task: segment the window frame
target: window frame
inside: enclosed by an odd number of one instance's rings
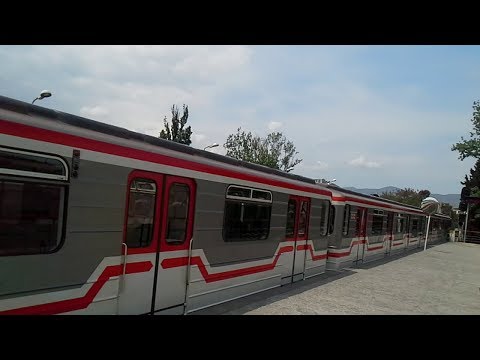
[[[406,227],[406,215],[403,213],[396,213],[395,218],[394,216],[395,222],[394,220],[395,226],[395,234],[401,234],[405,233]],[[401,228],[399,232],[399,230],[398,225],[401,224]]]
[[[254,202],[273,203],[273,196],[271,192],[271,191],[255,188],[250,187],[233,185],[229,185],[227,188],[226,193],[226,199],[237,200],[250,201]],[[250,197],[243,197],[241,196],[227,195],[231,187],[236,188],[250,190]],[[253,198],[253,191],[264,192],[270,194],[270,200],[265,199]]]
[[[153,247],[151,246],[156,246],[156,221],[159,203],[159,196],[158,191],[162,192],[162,188],[154,177],[144,176],[135,171],[135,175],[130,178],[128,183],[127,190],[127,202],[125,210],[125,226],[124,237],[123,241],[128,247],[129,251],[145,252]],[[131,197],[132,190],[138,191],[137,187],[133,188],[132,185],[137,181],[148,181],[155,184],[155,192],[144,190],[143,192],[147,194],[152,194],[154,199],[150,242],[145,246],[133,246],[127,242],[128,232],[128,223]]]
[[[163,181],[163,188],[161,196],[161,201],[159,201],[161,208],[159,214],[160,218],[159,222],[161,227],[158,235],[159,247],[159,252],[186,250],[188,250],[193,237],[193,232],[195,217],[196,195],[196,181],[192,178],[173,175],[165,175]],[[189,201],[187,217],[187,224],[185,237],[185,241],[181,243],[169,243],[166,241],[168,217],[168,207],[170,195],[170,188],[176,184],[187,185],[189,189]]]
[[[345,204],[344,207],[344,216],[342,228],[342,235],[344,236],[348,236],[350,223],[351,209],[351,205],[349,204]],[[346,219],[346,224],[345,222]],[[347,210],[348,208],[348,212]]]
[[[271,191],[250,187],[240,185],[236,185],[232,184],[227,187],[225,194],[224,215],[222,227],[222,238],[225,243],[238,243],[256,241],[268,241],[270,234],[271,222],[273,206],[273,195]],[[247,238],[240,238],[236,237],[227,239],[226,235],[227,223],[227,207],[229,203],[240,203],[255,204],[258,206],[269,207],[268,230],[267,234],[265,239]],[[229,191],[232,187],[235,188],[250,190],[250,197],[248,197],[229,195]],[[265,199],[253,198],[253,191],[265,192],[270,194],[270,200]]]
[[[324,227],[325,231],[324,232],[320,231],[322,230],[322,217],[320,217],[319,231],[321,237],[325,237],[329,235],[330,221],[330,217],[331,209],[332,205],[330,200],[325,199],[321,199],[321,204],[325,204],[326,206],[326,211],[324,223]]]
[[[58,160],[63,166],[65,170],[65,175],[58,175],[45,173],[11,169],[5,168],[0,168],[0,175],[13,176],[46,180],[53,180],[58,181],[69,182],[70,176],[70,169],[66,160],[62,157],[58,155],[47,153],[40,152],[21,149],[13,148],[5,146],[0,146],[0,151],[2,151],[19,154],[42,157],[50,159]]]
[[[66,237],[66,227],[68,215],[69,184],[70,178],[70,168],[67,161],[60,155],[38,151],[34,151],[26,149],[21,149],[5,146],[0,146],[0,150],[7,152],[47,158],[58,160],[63,166],[65,171],[65,175],[57,175],[38,172],[34,172],[4,168],[0,168],[0,182],[11,182],[21,184],[44,185],[53,186],[62,189],[63,193],[63,201],[59,200],[59,216],[57,217],[59,238],[55,247],[49,251],[41,252],[32,252],[18,251],[2,254],[0,254],[0,257],[23,256],[35,256],[52,254],[58,252],[64,245]]]
[[[165,227],[164,240],[167,245],[172,246],[182,246],[186,242],[189,235],[189,227],[191,215],[190,206],[192,195],[192,190],[189,184],[182,182],[174,181],[169,183],[165,189],[164,196],[167,197],[166,201],[167,205],[165,209],[165,218],[166,216]],[[185,232],[183,241],[177,241],[169,242],[167,235],[169,221],[170,199],[170,193],[172,188],[177,185],[182,186],[188,189],[188,203],[186,209],[186,214],[184,232]]]
[[[325,236],[329,236],[335,233],[336,213],[336,209],[334,205],[330,202],[329,203],[329,209],[328,220],[327,235]]]
[[[386,216],[384,211],[380,209],[373,209],[372,216],[372,220],[370,230],[370,234],[373,236],[377,236],[384,235],[386,230],[384,226],[384,220],[385,216]],[[378,219],[381,218],[381,223],[380,231],[375,231],[374,233],[374,224],[378,224]],[[373,220],[377,220],[376,222]]]

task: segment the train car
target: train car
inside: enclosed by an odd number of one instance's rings
[[[165,140],[0,96],[0,314],[185,314],[210,306],[324,273],[327,268],[339,268],[387,255],[395,249],[404,250],[422,227],[420,209],[347,191],[338,187],[316,184],[314,180],[200,150]]]
[[[335,212],[340,215],[335,225],[335,230],[329,238],[328,243],[328,249],[327,269],[336,270],[363,262],[375,260],[391,254],[395,254],[421,246],[424,240],[426,221],[426,215],[419,208],[388,200],[343,189],[330,185]]]
[[[448,241],[449,235],[449,229],[451,225],[451,218],[443,214],[437,214],[432,214],[430,223],[428,239],[427,244],[440,242],[444,241]]]

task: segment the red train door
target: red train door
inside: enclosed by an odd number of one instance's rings
[[[129,175],[124,231],[124,241],[122,245],[122,257],[119,289],[118,314],[145,314],[166,307],[183,306],[186,292],[186,266],[166,270],[162,266],[162,260],[174,252],[180,256],[187,256],[192,234],[193,215],[195,194],[195,185],[194,180],[135,170]],[[165,284],[169,278],[168,291]]]
[[[387,231],[385,241],[385,254],[389,254],[391,250],[393,239],[393,224],[394,214],[391,212],[388,213],[387,222]]]
[[[357,221],[356,228],[357,236],[356,257],[355,262],[363,261],[364,252],[366,239],[367,213],[367,209],[358,207],[357,212],[357,217],[356,215]],[[352,251],[356,251],[353,248]]]
[[[158,267],[154,290],[154,304],[152,308],[153,312],[186,304],[187,298],[187,284],[190,270],[191,244],[193,233],[193,228],[196,192],[196,185],[193,179],[171,176],[166,176],[164,189],[162,222],[159,234],[160,238],[158,259]],[[185,261],[187,266],[171,266],[172,261]]]
[[[143,171],[133,171],[128,178],[124,231],[124,238],[122,246],[121,274],[119,280],[119,289],[118,314],[143,314],[151,312],[156,259],[160,227],[160,218],[162,210],[162,202],[164,175]]]
[[[292,282],[303,279],[305,268],[306,245],[308,237],[309,216],[310,208],[310,199],[305,197],[295,196],[290,196],[288,204],[287,219],[287,224],[286,241],[292,241],[294,250],[293,257],[291,277]]]

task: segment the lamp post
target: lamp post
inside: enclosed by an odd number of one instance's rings
[[[36,98],[32,101],[32,103],[33,105],[36,100],[42,100],[43,98],[50,97],[52,95],[50,91],[47,90],[43,90],[40,94],[40,96]]]
[[[204,150],[208,149],[209,148],[218,147],[219,145],[218,143],[214,143],[210,145],[205,147]]]
[[[440,208],[440,204],[437,199],[436,199],[432,197],[428,197],[424,199],[423,199],[421,203],[421,207],[422,211],[428,215],[426,233],[424,245],[424,251],[426,250],[427,246],[430,225],[431,219],[431,215],[433,215],[436,213],[441,213]]]

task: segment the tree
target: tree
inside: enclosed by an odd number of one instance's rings
[[[476,161],[474,167],[470,171],[470,175],[465,175],[465,180],[460,183],[464,186],[467,191],[462,190],[462,195],[473,197],[480,197],[480,159]],[[480,231],[480,205],[476,204],[471,204],[469,210],[469,218],[468,225],[469,231]],[[460,210],[465,211],[467,210],[467,203],[461,199],[459,206]],[[466,220],[464,214],[461,218],[462,222]]]
[[[460,183],[463,185],[470,190],[470,196],[479,196],[480,198],[480,159],[478,160],[477,160],[474,166],[470,171],[470,176],[465,175],[465,180]]]
[[[159,137],[165,139],[177,142],[182,144],[189,145],[191,144],[191,134],[192,136],[191,126],[184,128],[188,120],[188,106],[183,105],[183,113],[181,117],[179,117],[179,109],[174,104],[171,109],[172,115],[171,124],[172,122],[171,128],[165,115],[164,124],[165,129],[161,131]]]
[[[226,155],[238,159],[266,166],[287,172],[292,171],[295,166],[299,164],[303,159],[296,159],[297,152],[294,144],[290,141],[280,132],[273,132],[268,134],[266,138],[262,138],[254,135],[250,132],[247,133],[238,128],[236,134],[230,134],[223,146],[227,151]]]
[[[470,134],[470,139],[468,140],[464,139],[464,137],[460,137],[462,141],[457,143],[452,146],[451,151],[459,151],[459,159],[463,161],[466,157],[472,157],[480,159],[480,101],[476,100],[473,104],[473,115],[471,121],[473,125],[473,130]]]
[[[413,189],[409,188],[404,189],[400,189],[396,191],[392,192],[385,192],[380,195],[380,197],[405,204],[411,205],[413,206],[420,207],[422,200],[431,195],[429,190],[423,190],[417,191]]]

